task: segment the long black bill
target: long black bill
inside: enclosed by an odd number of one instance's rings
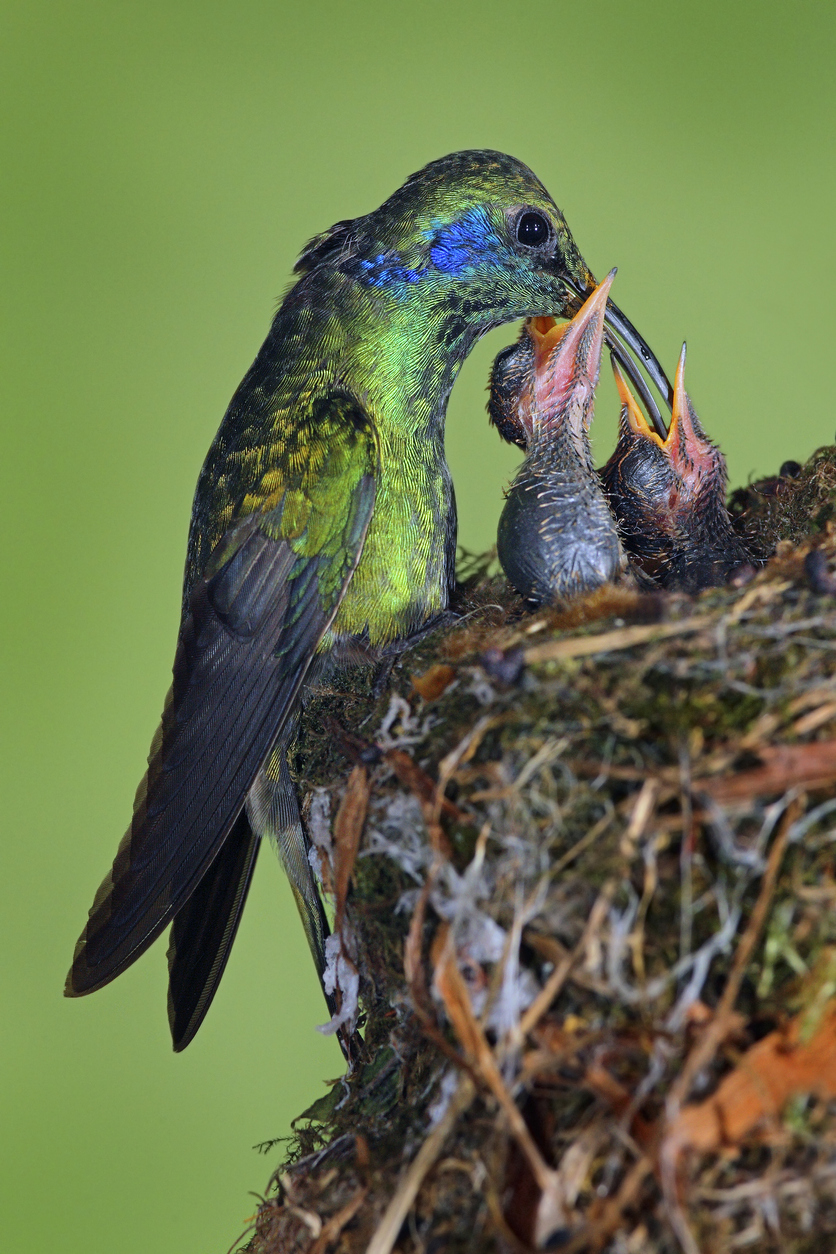
[[[642,375],[637,367],[637,357],[658,390],[669,410],[673,403],[673,388],[656,356],[629,320],[610,299],[605,316],[607,327],[606,341],[613,355],[622,366],[633,384],[647,410],[653,426],[663,440],[667,433],[667,427]]]
[[[664,439],[666,435],[666,427],[657,404],[650,391],[633,358],[621,343],[612,333],[608,332],[606,336],[606,342],[609,348],[612,359],[621,365],[628,375],[646,410],[652,427],[659,436]]]
[[[612,355],[623,368],[645,408],[653,428],[664,441],[667,435],[667,426],[640,367],[644,369],[659,392],[669,411],[673,403],[673,388],[656,356],[630,321],[610,298],[605,314],[605,341]],[[568,284],[582,300],[590,294],[582,291],[569,280]]]

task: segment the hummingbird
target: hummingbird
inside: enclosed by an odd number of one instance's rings
[[[266,339],[232,399],[198,477],[191,518],[173,679],[130,822],[77,944],[65,992],[76,997],[101,988],[132,964],[170,923],[168,1020],[176,1052],[191,1042],[213,999],[230,953],[262,842],[270,837],[286,870],[332,1015],[337,1001],[327,966],[327,925],[285,752],[295,736],[303,697],[343,662],[384,660],[446,617],[455,585],[456,509],[443,443],[447,399],[463,362],[479,336],[504,322],[539,314],[573,316],[596,285],[561,213],[543,185],[524,164],[502,153],[479,150],[454,153],[423,167],[375,211],[316,234],[303,251]],[[606,305],[607,337],[634,383],[641,362],[665,399],[671,388],[649,347],[616,305]]]
[[[754,560],[734,529],[726,504],[727,471],[724,456],[705,434],[683,382],[687,347],[683,344],[676,372],[670,430],[662,439],[648,422],[614,360],[613,370],[621,401],[617,447],[601,472],[603,484],[619,523],[622,539],[633,563],[662,587],[692,593],[724,583],[734,570]]]
[[[498,556],[508,579],[528,601],[550,604],[597,588],[623,574],[627,564],[615,521],[593,463],[588,433],[594,410],[594,393],[598,382],[607,302],[615,270],[590,295],[570,323],[559,325],[553,317],[534,317],[524,324],[518,344],[500,354],[493,366],[488,413],[500,432],[525,448],[527,455],[509,490],[498,528]]]

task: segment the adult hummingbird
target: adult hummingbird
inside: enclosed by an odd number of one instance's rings
[[[524,324],[518,344],[497,356],[492,373],[488,413],[501,432],[526,448],[526,457],[509,490],[498,528],[498,557],[509,580],[528,600],[547,604],[591,590],[618,577],[627,567],[615,520],[593,464],[588,434],[593,415],[595,389],[598,383],[606,307],[614,270],[591,294],[569,324],[560,325],[551,317],[534,317]]]
[[[559,209],[534,174],[513,157],[490,151],[466,151],[437,160],[411,177],[379,209],[318,234],[305,249],[264,344],[231,401],[198,478],[189,533],[180,626],[171,686],[128,828],[77,945],[65,992],[74,997],[100,988],[129,967],[170,923],[169,1018],[175,1051],[187,1046],[208,1010],[230,952],[262,839],[272,837],[291,883],[320,978],[325,974],[327,926],[285,757],[304,691],[341,659],[381,658],[443,618],[454,586],[456,512],[443,443],[446,402],[461,365],[478,337],[505,321],[538,314],[571,315],[595,285]],[[607,306],[608,335],[632,377],[639,374],[628,349],[636,353],[664,395],[670,387],[648,346],[615,306]]]
[[[623,541],[633,563],[663,587],[693,593],[723,583],[735,569],[753,560],[734,530],[726,505],[727,467],[720,449],[706,435],[684,385],[686,352],[684,344],[676,372],[670,429],[663,440],[649,424],[615,362],[613,368],[621,402],[618,445],[600,475],[618,521]]]

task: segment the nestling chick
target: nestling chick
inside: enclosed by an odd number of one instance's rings
[[[627,566],[618,530],[592,461],[588,432],[594,410],[594,390],[598,383],[607,299],[615,270],[592,293],[569,325],[557,325],[553,318],[532,318],[525,323],[518,345],[498,355],[492,374],[489,414],[503,437],[525,448],[527,456],[507,495],[498,530],[498,556],[509,581],[527,600],[548,604],[587,592],[616,578]]]
[[[752,559],[733,529],[726,505],[727,472],[724,456],[705,434],[684,387],[685,348],[684,344],[676,371],[672,417],[667,439],[653,432],[614,360],[613,369],[622,404],[617,447],[600,474],[631,561],[663,587],[692,593],[724,583],[736,568]]]

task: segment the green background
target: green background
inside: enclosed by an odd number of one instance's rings
[[[619,265],[614,296],[672,371],[682,337],[689,339],[689,388],[707,429],[726,448],[733,482],[768,471],[833,439],[834,7],[817,3],[455,3],[230,3],[4,2],[0,16],[0,168],[3,334],[0,500],[2,518],[2,918],[0,1250],[223,1254],[255,1207],[246,1190],[264,1188],[278,1155],[260,1160],[249,1147],[280,1133],[340,1069],[337,1047],[312,1029],[325,1015],[289,894],[271,858],[263,858],[227,974],[205,1027],[183,1057],[171,1054],[166,1023],[164,944],[97,996],[72,1003],[60,998],[65,971],[93,894],[123,832],[170,675],[189,507],[197,470],[230,396],[260,343],[301,244],[317,230],[375,207],[417,166],[458,147],[491,146],[512,152],[533,166],[563,208],[588,263],[599,276]],[[476,348],[451,399],[448,443],[466,545],[490,545],[513,456],[486,426],[483,394],[490,358],[512,335],[506,328]],[[614,430],[615,396],[608,381],[600,394],[596,436],[603,454]]]

